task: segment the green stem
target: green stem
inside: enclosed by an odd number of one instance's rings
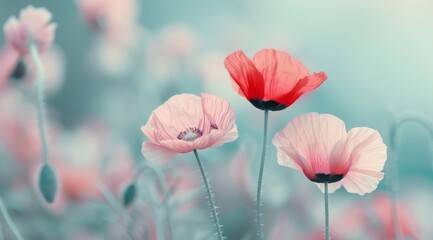
[[[257,187],[256,209],[257,232],[257,233],[259,240],[262,240],[263,238],[262,223],[261,219],[262,215],[261,210],[261,195],[263,178],[263,174],[264,170],[266,153],[267,141],[268,119],[269,114],[268,110],[264,110],[264,129],[263,138],[262,153],[261,157],[259,175]]]
[[[14,234],[17,240],[23,240],[23,238],[22,236],[11,219],[5,206],[3,202],[0,197],[0,209],[8,225]]]
[[[48,160],[47,147],[45,122],[44,107],[44,70],[37,48],[35,44],[30,44],[29,47],[31,57],[36,67],[37,71],[36,85],[37,89],[37,108],[38,122],[41,140],[42,149],[43,157],[44,164],[48,164]]]
[[[329,240],[329,216],[328,199],[328,184],[326,181],[324,184],[324,194],[325,212],[325,239],[328,240]]]
[[[201,161],[198,155],[197,150],[194,150],[194,154],[196,158],[203,180],[207,193],[209,199],[209,203],[211,207],[213,218],[215,222],[215,226],[219,240],[224,240],[223,234],[221,229],[221,225],[220,225],[218,216],[217,214],[213,196],[208,178],[204,169]]]

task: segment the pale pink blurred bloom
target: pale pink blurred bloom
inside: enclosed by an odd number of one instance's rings
[[[384,194],[382,194],[374,197],[371,202],[365,205],[365,209],[363,212],[365,215],[366,227],[367,233],[371,239],[375,239],[379,240],[384,239],[396,239],[393,228],[392,210],[391,199],[390,197]],[[417,233],[417,229],[415,228],[417,225],[410,211],[406,207],[403,203],[397,201],[397,221],[399,225],[401,236],[405,239],[409,238],[412,239],[420,239]]]
[[[196,197],[197,189],[201,184],[197,171],[192,165],[186,164],[177,164],[176,167],[165,173],[166,179],[166,185],[168,189],[171,194],[168,199],[172,203],[177,205],[176,209],[173,210],[179,218],[186,217],[190,215],[192,210],[196,207],[196,203],[202,199],[200,197]],[[161,191],[161,199],[163,195]]]
[[[54,46],[39,55],[44,69],[44,87],[46,95],[53,95],[57,93],[62,87],[64,82],[65,62],[65,57],[63,51],[59,47],[54,45]],[[37,73],[37,70],[34,63],[31,58],[28,56],[24,58],[27,70],[25,82],[30,91],[34,91],[34,87]]]
[[[89,26],[94,29],[99,31],[100,35],[89,53],[89,58],[92,64],[96,64],[96,67],[109,75],[117,77],[122,76],[130,72],[136,60],[136,52],[142,41],[144,35],[144,31],[140,26],[138,22],[139,8],[138,0],[77,0],[78,7],[81,12],[83,17]]]
[[[183,70],[188,70],[187,67],[192,63],[194,50],[197,48],[199,42],[197,34],[188,25],[178,24],[165,27],[151,39],[150,38],[146,53],[146,64],[151,74],[162,80],[165,80],[173,78],[178,75]]]
[[[0,118],[0,129],[1,133],[0,138],[2,145],[6,147],[7,152],[24,167],[28,168],[32,167],[35,163],[39,163],[42,157],[39,130],[37,123],[35,110],[32,102],[28,102],[21,93],[13,89],[9,89],[2,92],[2,96],[0,99],[0,107],[1,111]],[[47,126],[47,136],[48,144],[51,145],[56,138],[57,132],[57,125],[50,119]]]
[[[101,21],[103,21],[105,8],[111,6],[109,5],[110,1],[108,0],[77,0],[77,4],[82,16],[88,25],[93,29],[98,29],[102,27],[101,25],[102,25]]]
[[[89,52],[89,56],[90,64],[94,64],[97,69],[105,73],[110,76],[120,76],[124,75],[132,70],[134,66],[134,61],[135,59],[132,53],[133,47],[125,46],[116,44],[110,41],[105,38],[98,38],[94,46]]]
[[[134,173],[134,169],[132,153],[130,151],[127,147],[123,145],[113,147],[109,154],[109,159],[101,163],[100,169],[102,172],[102,180],[112,192],[119,196],[123,193],[123,189],[129,182]]]
[[[235,92],[231,91],[227,91],[227,89],[231,89],[232,85],[230,81],[221,81],[221,79],[225,79],[227,75],[227,72],[223,64],[225,58],[225,54],[221,52],[205,52],[196,62],[195,64],[199,70],[198,74],[200,79],[202,80],[203,86],[206,91],[214,93],[228,100],[236,110],[237,105],[243,104],[243,102],[239,100],[238,96]],[[241,108],[242,106],[238,107]]]
[[[1,49],[0,54],[0,90],[2,90],[7,84],[7,82],[14,70],[19,60],[19,53],[10,45],[6,45]]]
[[[365,231],[364,227],[366,223],[365,218],[365,211],[361,204],[355,204],[346,209],[333,221],[331,221],[331,226],[333,226],[330,233],[331,239],[337,240],[354,239],[365,239]],[[315,228],[318,230],[311,231],[300,235],[299,239],[312,240],[324,240],[324,227],[320,228]]]
[[[77,0],[78,7],[86,23],[93,29],[101,31],[102,35],[110,40],[119,44],[126,41],[129,42],[135,31],[138,23],[139,8],[137,0]]]
[[[290,221],[287,215],[288,214],[280,214],[277,220],[271,230],[267,239],[290,239],[291,235],[291,231],[289,229],[295,226],[290,222]]]
[[[248,156],[253,156],[245,146],[237,152],[232,161],[229,167],[229,172],[233,182],[237,188],[237,190],[241,193],[244,200],[252,206],[256,203],[253,201],[255,193],[255,182],[251,174],[250,161],[250,157]]]
[[[347,132],[344,122],[335,116],[328,114],[308,113],[295,118],[282,130],[275,135],[272,143],[278,148],[278,163],[283,166],[289,167],[304,173],[307,178],[312,181],[318,183],[323,191],[323,182],[329,182],[329,191],[333,192],[343,185],[348,192],[362,194],[373,192],[377,187],[378,183],[383,179],[383,175],[382,171],[387,157],[386,145],[384,144],[380,135],[377,131],[366,127],[354,128]]]
[[[200,179],[199,179],[197,174],[197,170],[188,164],[177,164],[175,168],[171,169],[166,175],[166,184],[169,188],[173,190],[171,197],[175,199],[186,195],[191,192],[196,191],[198,186],[201,185]]]
[[[8,19],[4,26],[4,31],[6,42],[15,48],[20,54],[24,55],[28,52],[28,44],[35,43],[39,51],[43,52],[50,47],[54,39],[57,25],[54,23],[50,23],[52,16],[48,10],[44,8],[35,8],[31,5],[20,11],[19,19],[13,16]]]
[[[100,198],[101,196],[98,190],[97,185],[101,178],[98,169],[75,166],[60,163],[60,161],[54,164],[54,168],[55,168],[62,184],[61,192],[65,194],[67,199],[80,200],[93,197],[94,198]]]
[[[20,86],[24,85],[29,91],[34,91],[34,86],[36,78],[37,70],[31,57],[28,55],[21,56],[15,49],[10,46],[5,46],[0,53],[0,90],[7,87],[9,79],[15,77],[12,76],[17,69],[20,60],[21,58],[24,69],[20,69],[23,75],[19,78],[24,82]],[[62,50],[58,46],[53,46],[40,54],[40,58],[44,69],[44,87],[48,95],[52,95],[58,92],[63,85],[65,66],[65,58]]]
[[[132,156],[128,148],[122,144],[115,144],[112,141],[106,125],[101,122],[95,121],[93,122],[87,122],[75,130],[69,132],[65,131],[55,147],[56,155],[53,159],[53,164],[62,183],[61,191],[67,199],[78,200],[83,200],[89,198],[101,198],[102,196],[100,191],[101,187],[105,187],[115,195],[120,195],[123,188],[130,180],[133,175],[133,163]]]
[[[97,125],[91,123],[82,126],[74,131],[64,131],[56,146],[52,148],[55,153],[55,157],[53,157],[52,162],[62,184],[61,192],[65,195],[67,199],[81,200],[90,197],[101,197],[97,187],[99,182],[102,177],[99,167],[104,155],[105,133],[101,131]]]
[[[181,59],[187,56],[197,47],[198,43],[198,37],[194,31],[189,26],[181,24],[173,25],[163,28],[159,34],[158,38],[162,46],[162,50],[165,51],[175,58],[179,58]]]
[[[142,132],[147,136],[148,141],[143,142],[142,149],[142,154],[151,161],[159,163],[164,163],[170,160],[180,153],[186,153],[201,149],[220,146],[228,142],[234,141],[238,136],[237,128],[235,124],[235,115],[228,102],[222,98],[209,94],[203,94],[199,97],[191,94],[180,94],[172,97],[163,104],[153,111],[146,125],[141,128]]]

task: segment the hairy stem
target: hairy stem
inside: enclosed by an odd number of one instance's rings
[[[264,112],[264,129],[263,138],[262,153],[260,163],[259,175],[257,187],[256,209],[257,232],[257,233],[259,240],[263,239],[262,223],[261,216],[262,218],[261,207],[261,196],[262,188],[263,176],[265,161],[266,154],[267,140],[268,118],[269,113],[267,109]]]
[[[37,71],[36,83],[37,91],[37,109],[38,123],[40,134],[42,148],[43,160],[44,164],[48,164],[48,159],[47,148],[45,120],[44,109],[44,70],[37,48],[35,44],[30,44],[29,47],[31,57],[36,67]]]
[[[221,229],[221,225],[220,225],[213,196],[208,178],[204,169],[201,161],[198,155],[197,150],[194,150],[194,154],[196,158],[203,180],[207,193],[209,200],[209,202],[211,209],[214,221],[215,221],[215,226],[219,240],[224,240],[223,234]]]

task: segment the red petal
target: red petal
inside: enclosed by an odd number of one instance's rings
[[[258,70],[263,76],[265,84],[265,100],[272,100],[290,91],[295,87],[299,80],[309,75],[308,71],[299,60],[294,59],[286,52],[273,49],[262,49],[255,54],[252,61]]]
[[[304,94],[313,90],[318,87],[327,79],[327,75],[323,72],[318,72],[320,73],[315,73],[304,78],[298,81],[294,88],[288,93],[274,100],[281,103],[287,106],[287,107],[294,103],[298,98]]]
[[[264,95],[264,84],[263,77],[254,65],[250,59],[241,51],[236,51],[228,56],[223,63],[230,74],[234,88],[237,90],[240,95],[245,96],[248,100],[253,99],[263,99]]]

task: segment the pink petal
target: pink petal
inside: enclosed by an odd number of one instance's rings
[[[223,130],[231,130],[235,125],[235,121],[236,117],[234,112],[230,106],[229,102],[221,98],[214,95],[202,93],[201,96],[203,111],[207,119],[209,120],[212,127]]]
[[[178,153],[187,153],[191,152],[196,149],[197,149],[197,143],[194,142],[198,140],[193,141],[189,141],[174,139],[170,139],[172,140],[164,140],[160,142],[160,145],[166,149],[167,149],[170,151]]]
[[[330,156],[330,164],[333,172],[347,174],[343,180],[343,184],[349,192],[355,192],[362,194],[373,191],[377,186],[378,182],[382,179],[383,175],[382,171],[387,157],[387,149],[380,135],[376,130],[364,127],[360,128],[354,128],[349,131],[348,135],[336,144]]]
[[[375,190],[380,182],[383,178],[384,174],[381,172],[369,170],[352,170],[343,178],[342,183],[346,190],[351,193],[357,193],[360,195],[364,195],[365,193],[369,193]]]
[[[4,30],[8,43],[15,47],[23,55],[27,52],[28,44],[34,41],[37,46],[39,51],[43,51],[50,47],[54,39],[54,33],[56,29],[56,24],[50,23],[52,16],[50,12],[44,8],[34,8],[33,6],[29,6],[21,11],[19,20],[14,17],[9,18],[4,27]]]
[[[218,147],[224,144],[225,143],[234,141],[238,136],[238,132],[237,131],[236,126],[229,131],[225,130],[211,130],[211,132],[199,138],[194,141],[195,147],[197,149],[205,149],[211,147]]]
[[[166,163],[174,158],[177,154],[178,153],[169,150],[161,146],[154,144],[150,142],[144,142],[142,145],[142,153],[145,158],[153,163],[158,164],[162,164]]]
[[[156,132],[161,134],[155,134],[159,139],[159,141],[176,139],[180,132],[185,130],[190,127],[198,127],[202,126],[203,114],[202,106],[200,97],[190,94],[180,94],[172,97],[163,104],[153,111],[151,117],[145,127],[149,124],[151,128],[155,129]]]
[[[379,132],[370,128],[363,127],[359,128],[354,128],[349,131],[348,135],[337,143],[332,151],[330,158],[330,162],[332,170],[337,173],[347,173],[347,172],[355,169],[360,170],[370,170],[379,172],[383,169],[387,155],[386,145],[384,144]]]
[[[46,23],[50,22],[52,18],[52,15],[47,9],[43,8],[36,8],[30,5],[20,11],[20,20],[23,24],[28,25],[32,25],[38,28],[40,28],[46,25]]]
[[[295,118],[284,128],[276,134],[273,140],[274,145],[297,163],[308,177],[311,177],[311,174],[322,173],[330,173],[329,162],[329,156],[333,147],[337,141],[346,136],[346,131],[344,122],[341,119],[329,114],[308,113]],[[306,161],[303,167],[302,163]]]
[[[14,70],[18,62],[19,58],[19,53],[14,49],[10,46],[6,46],[1,50],[0,55],[0,89],[2,89],[4,85],[5,86],[7,81]]]
[[[241,51],[236,51],[228,56],[223,63],[230,74],[234,88],[237,90],[240,95],[245,96],[248,100],[253,99],[263,99],[264,95],[264,84],[263,77],[259,71],[256,68],[251,60]]]
[[[274,99],[290,91],[295,86],[298,81],[308,75],[308,70],[299,61],[294,59],[286,52],[273,49],[264,49],[257,52],[254,56],[252,60],[257,69],[263,76],[265,83],[265,99],[267,100]]]
[[[280,150],[285,147],[280,146],[277,150],[277,161],[279,165],[295,169],[302,172],[304,168],[309,167],[309,165],[307,165],[305,161],[299,161],[303,159],[301,158],[293,158],[297,160],[294,160],[288,156],[289,155],[284,152],[288,151],[292,151],[291,147],[284,151]],[[273,143],[275,146],[280,145],[279,141],[281,140],[279,139],[274,138]],[[297,153],[295,153],[290,153],[290,155],[293,155]]]

